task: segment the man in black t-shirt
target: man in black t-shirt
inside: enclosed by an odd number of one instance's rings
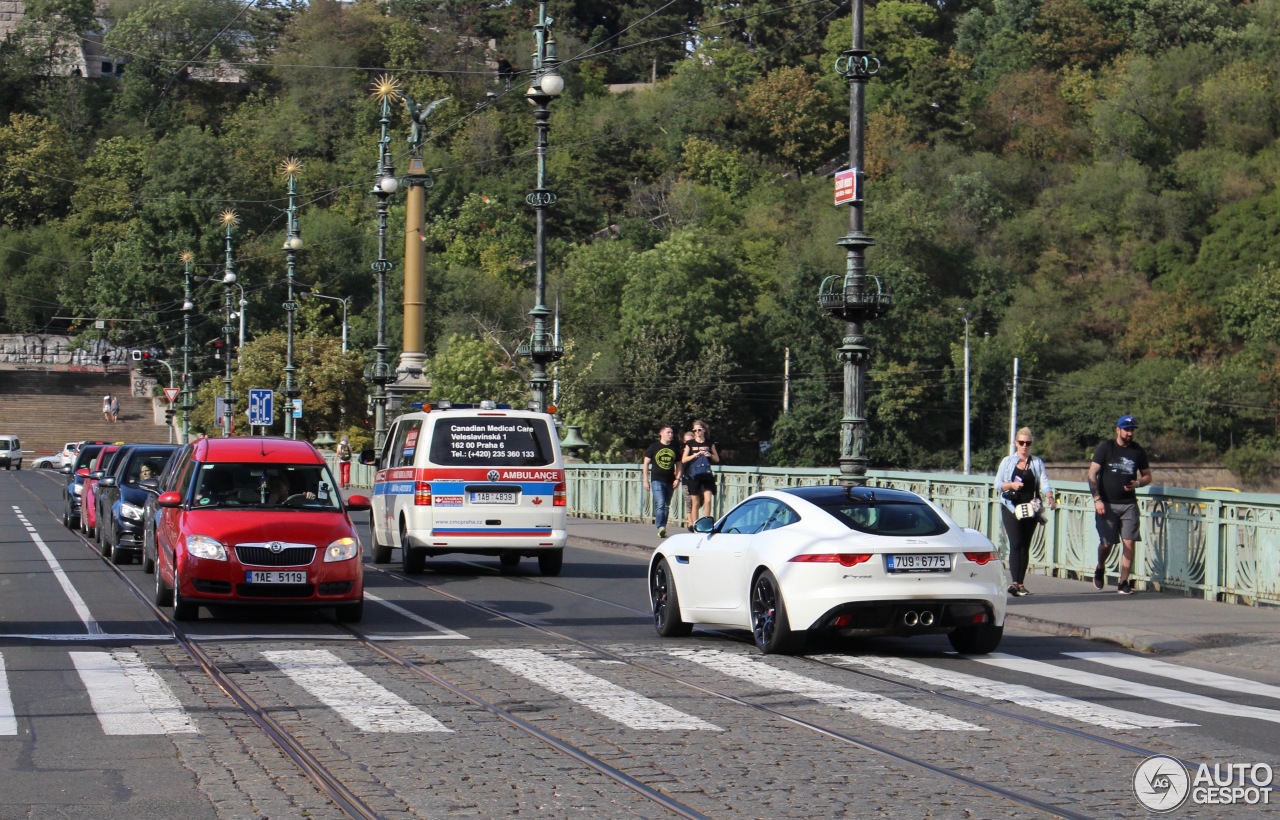
[[[661,425],[659,439],[646,449],[642,465],[642,473],[645,489],[651,491],[654,504],[655,523],[659,538],[666,538],[666,526],[671,500],[681,472],[681,464],[674,440],[674,431],[672,425]]]
[[[1095,503],[1095,521],[1100,540],[1097,563],[1093,579],[1095,587],[1100,590],[1105,587],[1105,565],[1115,544],[1123,542],[1118,588],[1119,594],[1133,594],[1129,578],[1134,556],[1135,542],[1141,539],[1135,489],[1151,484],[1152,476],[1146,451],[1132,440],[1138,424],[1132,415],[1123,415],[1117,421],[1115,439],[1102,442],[1095,451],[1088,473],[1088,483]]]

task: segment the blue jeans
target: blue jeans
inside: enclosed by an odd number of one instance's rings
[[[659,529],[665,528],[667,524],[669,509],[673,493],[673,484],[666,481],[651,481],[651,490],[654,504],[655,524]]]

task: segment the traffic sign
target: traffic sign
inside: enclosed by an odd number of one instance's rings
[[[271,426],[273,417],[273,391],[269,389],[250,389],[248,393],[248,408],[247,413],[250,426]]]
[[[164,387],[164,393],[168,403],[171,404],[175,401],[180,394],[181,389],[176,387]]]
[[[292,399],[292,416],[294,419],[298,419],[302,418],[302,399]]]

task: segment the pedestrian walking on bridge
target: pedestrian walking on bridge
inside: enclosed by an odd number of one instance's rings
[[[1133,440],[1138,424],[1134,416],[1125,414],[1117,420],[1114,439],[1102,442],[1095,451],[1088,472],[1088,482],[1094,501],[1096,526],[1100,539],[1093,582],[1096,589],[1105,589],[1105,566],[1116,543],[1123,543],[1117,592],[1127,595],[1134,593],[1130,580],[1136,541],[1141,539],[1135,489],[1152,483],[1152,475],[1146,451]]]
[[[1004,458],[996,472],[995,487],[1000,496],[1002,521],[1009,544],[1009,572],[1014,583],[1007,590],[1012,596],[1023,597],[1031,594],[1023,584],[1028,567],[1030,547],[1037,527],[1041,522],[1042,508],[1046,507],[1051,510],[1056,507],[1054,493],[1042,460],[1031,453],[1034,436],[1029,428],[1025,427],[1018,430],[1015,436],[1015,453]]]
[[[642,475],[645,489],[651,493],[654,506],[655,524],[659,538],[665,538],[669,511],[675,488],[679,482],[682,466],[679,459],[678,448],[674,441],[674,430],[671,425],[665,424],[660,427],[658,440],[649,445],[645,452],[642,464]]]

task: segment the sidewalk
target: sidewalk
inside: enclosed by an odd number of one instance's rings
[[[1110,576],[1104,592],[1094,589],[1091,580],[1073,580],[1037,575],[1034,565],[1025,582],[1032,595],[1024,598],[1010,598],[1006,623],[1010,628],[1110,642],[1142,652],[1175,653],[1197,649],[1239,647],[1244,651],[1274,655],[1280,647],[1280,610],[1206,601],[1199,599],[1147,591],[1124,597],[1116,592],[1116,577]],[[660,541],[652,525],[571,518],[568,524],[570,545],[622,549],[647,556]],[[672,535],[681,529],[668,528]]]

